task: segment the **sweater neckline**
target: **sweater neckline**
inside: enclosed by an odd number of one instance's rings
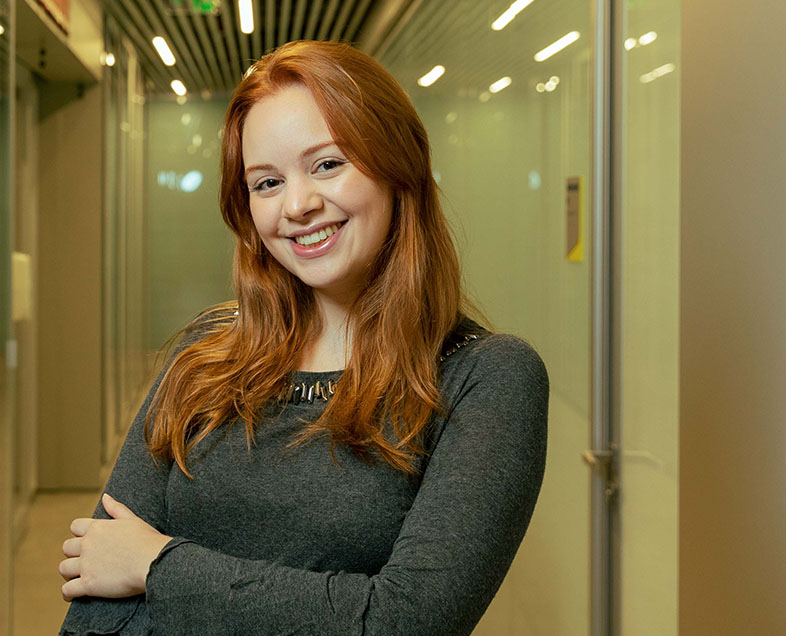
[[[302,371],[298,370],[291,372],[290,377],[291,381],[295,383],[305,382],[308,383],[312,383],[318,380],[336,379],[344,373],[344,369],[328,371]]]

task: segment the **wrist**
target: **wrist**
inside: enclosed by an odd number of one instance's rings
[[[163,549],[173,538],[166,535],[159,534],[155,539],[151,540],[143,562],[144,566],[140,572],[141,578],[138,578],[136,582],[141,594],[146,592],[146,582],[152,563],[156,560]]]

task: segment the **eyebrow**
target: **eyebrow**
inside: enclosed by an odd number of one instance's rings
[[[336,146],[337,144],[332,140],[322,142],[312,146],[303,151],[300,155],[301,159],[329,146]],[[256,164],[247,168],[244,173],[244,179],[251,172],[259,170],[265,170],[276,169],[272,164]]]

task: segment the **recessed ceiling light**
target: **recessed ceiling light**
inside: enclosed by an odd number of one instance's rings
[[[170,85],[173,91],[179,96],[186,96],[187,90],[185,86],[181,80],[176,79],[171,82]]]
[[[251,34],[254,30],[254,21],[252,0],[238,0],[238,10],[240,18],[240,27],[242,32],[246,34]]]
[[[176,61],[172,52],[164,38],[160,36],[157,36],[153,38],[152,42],[158,53],[165,65],[169,66],[173,66]]]

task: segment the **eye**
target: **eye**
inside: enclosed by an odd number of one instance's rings
[[[266,191],[278,185],[279,181],[278,179],[271,178],[267,178],[261,180],[254,185],[251,189],[253,191]]]
[[[346,162],[330,159],[320,162],[317,167],[317,171],[328,171],[333,170],[341,165]],[[324,166],[325,170],[321,170]]]

